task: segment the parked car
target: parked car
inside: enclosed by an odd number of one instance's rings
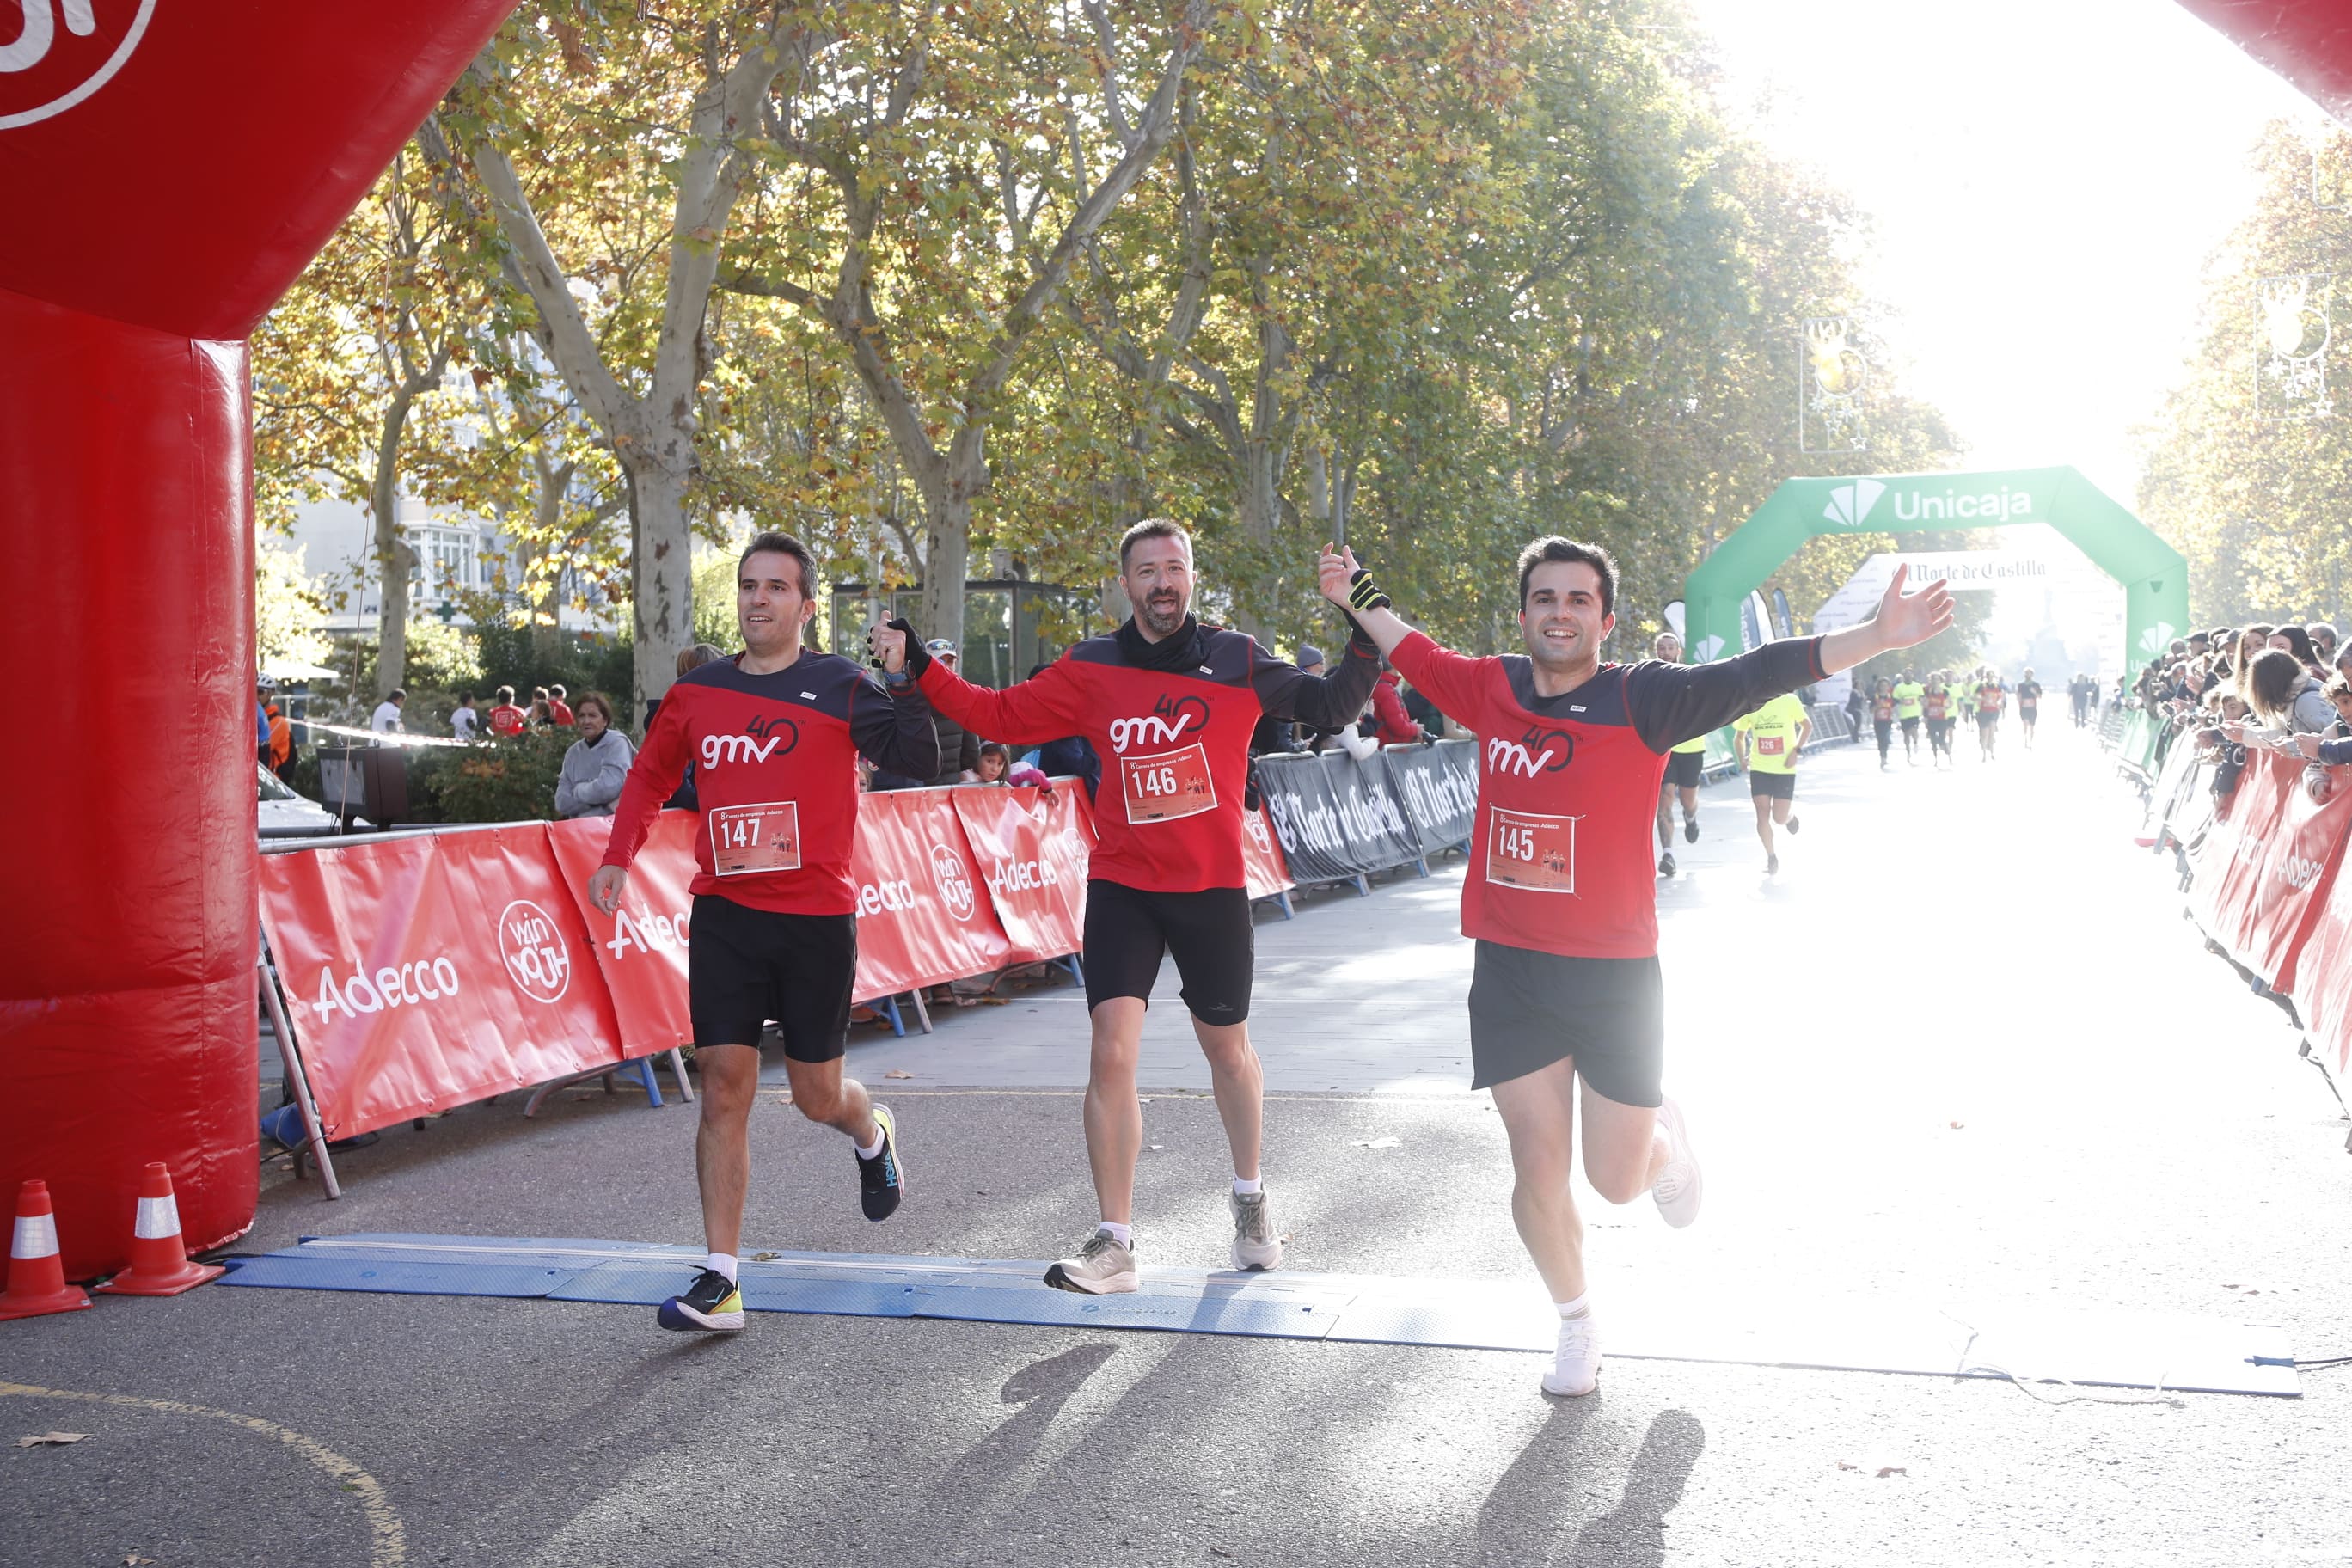
[[[299,794],[257,763],[259,837],[264,839],[304,837],[335,834],[338,830],[336,817],[321,805]]]

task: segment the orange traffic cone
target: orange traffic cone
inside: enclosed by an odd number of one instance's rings
[[[87,1309],[92,1304],[83,1290],[68,1286],[64,1279],[52,1205],[45,1181],[28,1178],[20,1190],[5,1295],[0,1295],[0,1321]]]
[[[101,1292],[155,1297],[175,1295],[213,1279],[226,1271],[223,1267],[192,1263],[185,1255],[174,1194],[167,1166],[159,1161],[147,1163],[136,1215],[130,1268],[97,1289]]]

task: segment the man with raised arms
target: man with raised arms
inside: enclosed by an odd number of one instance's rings
[[[1569,1188],[1580,1106],[1586,1177],[1612,1204],[1651,1192],[1669,1226],[1691,1224],[1701,1202],[1701,1175],[1681,1110],[1661,1093],[1664,1016],[1649,838],[1657,790],[1671,748],[1781,695],[1889,650],[1916,645],[1950,622],[1951,597],[1940,583],[1906,596],[1899,567],[1872,621],[1820,637],[1778,641],[1738,658],[1704,666],[1601,664],[1601,647],[1612,628],[1617,569],[1608,552],[1554,536],[1531,542],[1518,561],[1523,655],[1475,658],[1447,651],[1379,606],[1385,599],[1349,554],[1344,583],[1324,574],[1326,595],[1346,604],[1404,677],[1483,739],[1475,847],[1463,893],[1463,931],[1476,943],[1468,1012],[1475,1087],[1490,1088],[1511,1148],[1514,1218],[1560,1317],[1556,1359],[1542,1379],[1547,1393],[1581,1395],[1595,1388],[1601,1352],[1586,1293],[1581,1227]]]
[[[1246,1027],[1254,970],[1254,934],[1241,847],[1250,737],[1263,716],[1333,732],[1355,721],[1381,671],[1377,652],[1359,628],[1332,675],[1312,678],[1241,633],[1202,626],[1189,612],[1195,582],[1190,536],[1173,521],[1139,521],[1119,542],[1119,580],[1135,614],[1114,633],[1087,639],[1038,674],[1001,692],[969,684],[924,653],[903,621],[873,627],[868,641],[887,671],[907,666],[936,708],[970,730],[1018,745],[1084,734],[1104,763],[1082,937],[1093,1046],[1083,1119],[1100,1222],[1077,1252],[1048,1268],[1046,1283],[1078,1293],[1128,1292],[1137,1288],[1131,1192],[1143,1134],[1136,1072],[1146,1005],[1165,954],[1173,955],[1231,1150],[1234,1268],[1275,1268],[1283,1254],[1261,1175],[1262,1075]],[[1328,552],[1319,563],[1327,593],[1345,587],[1346,568]]]
[[[695,1157],[709,1258],[689,1289],[659,1307],[659,1326],[683,1331],[742,1328],[737,1258],[749,1177],[748,1125],[760,1076],[759,1043],[768,1019],[779,1023],[793,1107],[854,1141],[865,1217],[879,1222],[897,1209],[905,1188],[894,1118],[841,1071],[856,971],[857,889],[849,868],[859,805],[855,758],[919,778],[938,771],[939,747],[931,712],[902,676],[893,687],[851,660],[803,646],[817,588],[815,560],[797,539],[770,531],[755,536],[739,561],[738,616],[746,651],[686,671],[666,693],[620,793],[604,863],[590,881],[590,898],[607,915],[620,908],[631,864],[657,814],[694,763],[700,816],[688,945],[690,1013],[702,1089]]]

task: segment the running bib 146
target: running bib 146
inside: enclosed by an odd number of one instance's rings
[[[795,801],[711,808],[707,815],[713,853],[712,872],[720,877],[796,870],[802,866]]]
[[[1486,881],[1532,891],[1575,893],[1575,828],[1580,817],[1533,814],[1494,808],[1491,813]]]
[[[1210,765],[1202,744],[1195,742],[1178,751],[1144,757],[1120,759],[1122,789],[1129,824],[1171,820],[1213,810],[1216,804]]]

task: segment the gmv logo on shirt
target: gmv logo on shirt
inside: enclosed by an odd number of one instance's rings
[[[1192,696],[1172,699],[1162,695],[1150,715],[1112,720],[1107,728],[1116,753],[1124,754],[1132,744],[1172,744],[1188,734],[1206,729],[1210,720],[1210,710],[1204,700]]]
[[[1486,763],[1497,772],[1528,777],[1565,769],[1573,758],[1574,736],[1563,731],[1545,731],[1530,727],[1517,742],[1495,736],[1488,741]]]
[[[788,755],[795,749],[798,737],[797,725],[788,717],[779,715],[772,718],[756,719],[746,724],[746,733],[730,735],[711,734],[704,736],[699,749],[704,768],[714,769],[725,762],[755,763],[767,761],[772,755]]]

